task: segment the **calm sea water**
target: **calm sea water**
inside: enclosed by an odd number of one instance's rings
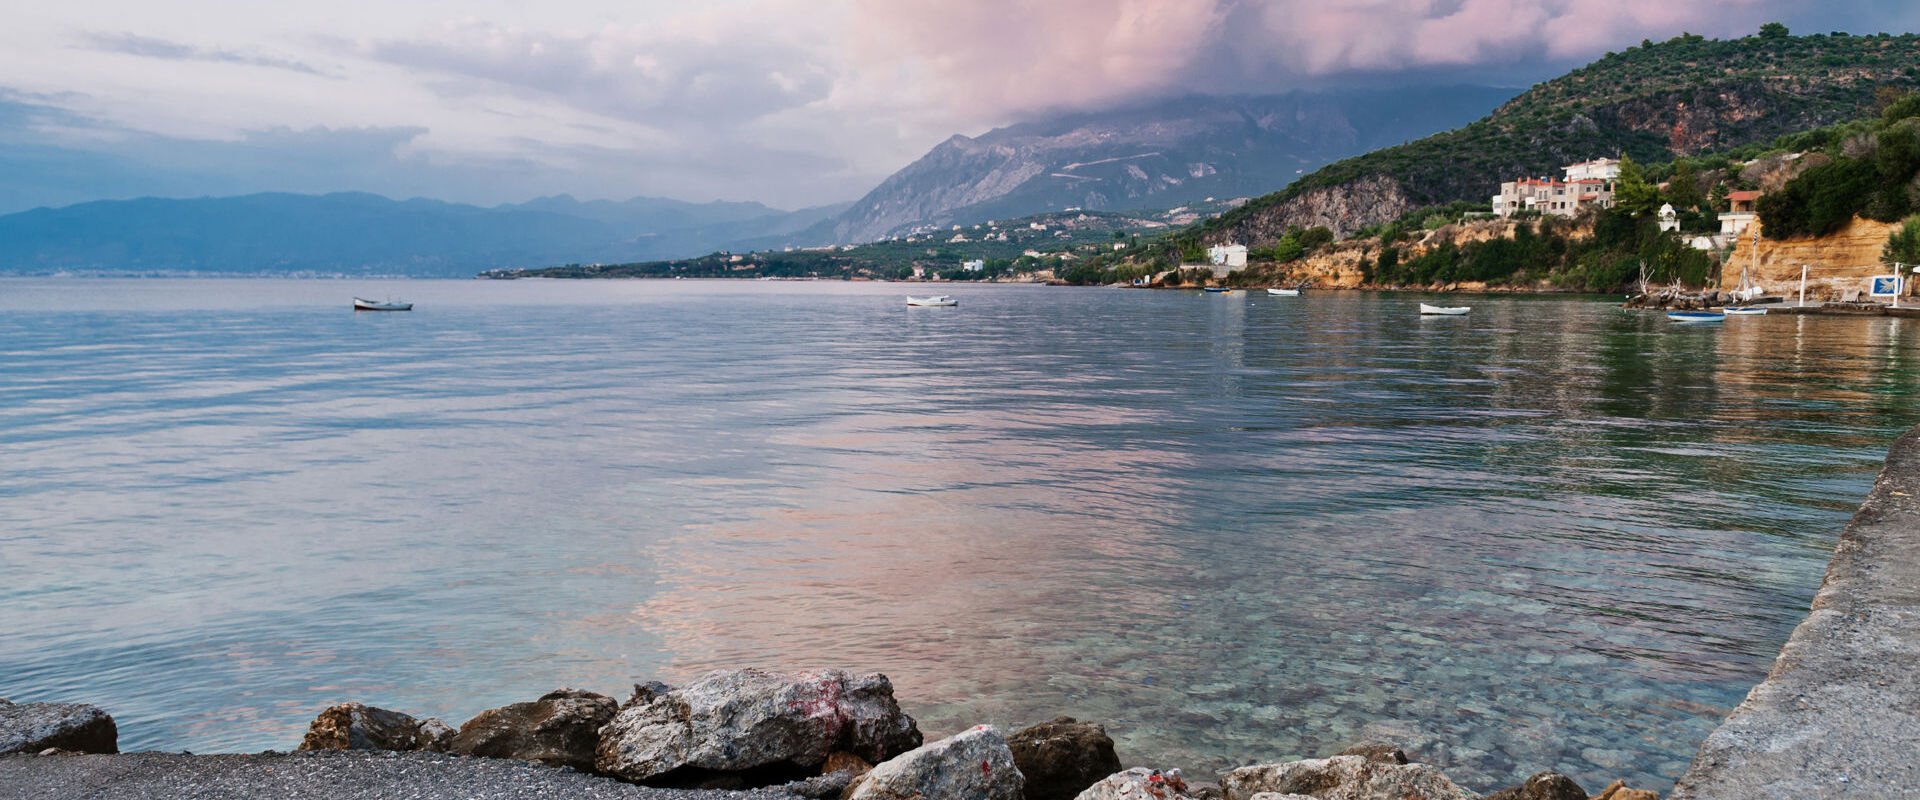
[[[1413,295],[1313,294],[1296,299],[1046,287],[955,287],[959,309],[905,309],[900,286],[841,283],[2,280],[0,297],[0,697],[99,702],[118,718],[123,749],[290,750],[320,707],[352,699],[452,721],[567,685],[622,695],[638,679],[684,680],[716,666],[882,670],[932,735],[983,722],[1018,727],[1063,713],[1107,722],[1126,762],[1209,772],[1256,761],[1324,755],[1365,736],[1390,737],[1480,791],[1558,768],[1595,790],[1614,777],[1663,789],[1773,658],[1818,586],[1833,541],[1899,430],[1915,423],[1920,331],[1912,320],[1758,317],[1687,329],[1592,298],[1474,298],[1468,318],[1418,318]],[[352,294],[413,298],[409,314],[351,313]]]

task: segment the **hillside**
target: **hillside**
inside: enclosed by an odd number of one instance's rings
[[[1872,114],[1880,87],[1908,90],[1920,85],[1920,36],[1787,35],[1779,28],[1766,35],[1725,41],[1685,35],[1612,53],[1584,67],[1533,87],[1469,126],[1340,161],[1192,230],[1182,242],[1270,244],[1292,227],[1325,226],[1340,234],[1392,220],[1415,208],[1458,201],[1486,203],[1502,181],[1528,175],[1558,175],[1561,166],[1598,157],[1623,155],[1649,162],[1744,145]]]
[[[1193,96],[1094,113],[1071,114],[997,129],[976,138],[956,135],[887,179],[831,223],[806,232],[813,244],[866,242],[914,232],[1072,208],[1118,210],[1171,207],[1212,197],[1245,197],[1273,190],[1333,160],[1463,124],[1510,97],[1514,90],[1464,86],[1261,96]]]
[[[265,274],[374,274],[464,277],[488,268],[572,261],[662,258],[708,252],[737,240],[795,231],[839,212],[844,206],[785,212],[750,203],[696,204],[650,198],[582,203],[566,196],[490,208],[421,199],[399,201],[360,192],[316,195],[265,193],[238,197],[101,201],[0,216],[0,273]]]

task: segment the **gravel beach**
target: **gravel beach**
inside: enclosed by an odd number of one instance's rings
[[[0,756],[0,800],[394,800],[519,800],[529,798],[565,798],[569,800],[800,800],[776,788],[750,791],[691,791],[648,788],[563,769],[523,762],[414,752],[324,751],[288,753],[197,755],[161,753],[61,756]]]

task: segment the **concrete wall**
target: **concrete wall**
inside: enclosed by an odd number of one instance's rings
[[[1710,737],[1671,795],[1671,800],[1728,800],[1920,797],[1920,427],[1895,442],[1874,487],[1842,534],[1809,615],[1793,632],[1770,673]]]

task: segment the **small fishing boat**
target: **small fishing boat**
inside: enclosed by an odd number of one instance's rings
[[[1764,307],[1728,307],[1723,310],[1725,314],[1731,316],[1752,316],[1765,315],[1768,310]]]
[[[1230,293],[1232,290],[1224,287],[1203,287],[1203,293]]]
[[[1451,316],[1464,315],[1471,311],[1471,307],[1441,307],[1423,303],[1419,305],[1421,315],[1447,315]]]
[[[1716,322],[1725,320],[1726,314],[1718,311],[1669,311],[1666,316],[1672,321],[1684,323]]]
[[[357,311],[410,311],[414,305],[410,302],[389,300],[383,301],[376,301],[355,297],[353,301],[353,308]]]
[[[943,295],[922,297],[907,296],[906,301],[907,306],[926,307],[948,307],[957,306],[958,302],[954,297]]]
[[[1266,288],[1267,294],[1275,296],[1300,296],[1300,290],[1294,289]]]

